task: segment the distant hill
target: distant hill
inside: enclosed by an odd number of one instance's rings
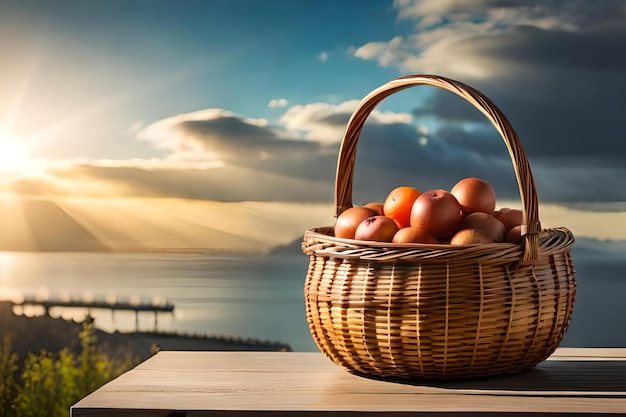
[[[280,245],[273,248],[267,253],[270,255],[302,255],[302,250],[301,246],[303,240],[301,236],[290,243],[284,245]]]
[[[0,236],[0,250],[11,251],[108,251],[107,246],[54,202],[47,200],[25,198],[18,200],[0,200],[0,228],[3,232]]]

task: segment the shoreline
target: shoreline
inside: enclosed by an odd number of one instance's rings
[[[130,356],[144,360],[153,355],[156,350],[217,351],[291,351],[291,345],[282,342],[222,335],[191,334],[185,333],[153,331],[116,332],[110,333],[98,328],[96,323],[94,330],[98,345],[110,358],[126,357]],[[78,335],[82,330],[84,321],[78,321],[55,318],[48,315],[28,316],[17,314],[13,311],[13,301],[0,301],[0,335],[9,336],[13,351],[23,358],[30,352],[38,353],[42,349],[55,354],[66,347],[76,353],[80,346]]]

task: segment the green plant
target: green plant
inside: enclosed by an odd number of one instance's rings
[[[12,346],[10,336],[5,335],[2,345],[0,348],[0,415],[4,416],[8,416],[10,412],[13,400],[17,394],[18,386],[16,379],[19,370],[18,355],[12,351]]]
[[[85,323],[79,335],[81,350],[78,356],[66,348],[55,354],[43,350],[38,353],[28,353],[20,370],[18,356],[11,351],[10,339],[6,338],[0,352],[0,415],[10,417],[67,416],[70,406],[133,366],[136,361],[129,359],[110,359],[99,347],[92,323]]]

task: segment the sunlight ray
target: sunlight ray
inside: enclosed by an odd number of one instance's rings
[[[19,118],[24,101],[32,80],[41,60],[41,52],[43,49],[43,42],[40,42],[35,51],[28,59],[28,64],[22,69],[22,77],[13,80],[12,84],[14,91],[10,100],[11,103],[3,117],[0,120],[0,132],[7,131],[14,131],[17,119]]]

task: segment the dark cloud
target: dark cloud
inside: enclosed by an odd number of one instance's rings
[[[623,75],[626,70],[626,55],[621,53],[626,40],[626,21],[575,33],[541,30],[534,28],[513,28],[509,39],[496,41],[500,45],[489,52],[501,61],[506,61],[509,67],[514,69],[510,74],[488,80],[476,82],[493,101],[503,110],[518,132],[529,155],[536,157],[574,156],[579,155],[594,156],[624,154],[623,142],[615,139],[621,134],[623,112],[626,107],[626,85]],[[445,95],[438,95],[434,106],[438,114],[444,114],[452,100]]]
[[[438,138],[452,146],[463,149],[467,152],[474,153],[485,156],[507,159],[508,155],[505,143],[495,130],[493,126],[487,123],[482,123],[473,125],[469,128],[460,123],[453,123],[448,123],[437,130],[436,134]]]
[[[626,188],[622,184],[626,174],[626,143],[624,137],[623,116],[626,109],[626,56],[623,52],[626,41],[626,4],[622,1],[592,2],[576,1],[552,1],[529,7],[527,2],[490,0],[474,2],[442,2],[428,0],[403,2],[398,8],[401,16],[419,22],[414,36],[382,43],[364,45],[357,55],[365,59],[378,59],[382,66],[393,62],[404,71],[438,73],[465,82],[487,95],[504,113],[518,134],[523,147],[528,155],[542,201],[581,204],[587,208],[594,202],[618,203],[626,200]],[[443,142],[448,146],[443,150],[457,154],[456,163],[447,165],[454,173],[460,173],[462,167],[480,170],[482,164],[486,173],[493,168],[498,176],[508,159],[500,138],[482,114],[454,94],[437,90],[413,113],[418,120],[436,119],[438,128],[430,131],[431,143]]]
[[[264,127],[247,123],[239,117],[229,116],[223,116],[218,118],[203,120],[191,120],[181,121],[178,126],[182,132],[187,133],[193,136],[200,136],[208,140],[217,137],[221,142],[223,141],[227,143],[236,140],[249,146],[266,146],[274,142],[277,138],[275,134]]]
[[[269,127],[252,125],[237,117],[225,117],[216,119],[201,121],[190,121],[182,122],[179,127],[184,141],[191,141],[201,143],[204,150],[217,153],[222,160],[228,161],[231,165],[254,169],[258,171],[282,175],[288,178],[295,178],[315,180],[329,180],[335,164],[338,150],[337,146],[323,146],[317,142],[295,139],[282,139]]]
[[[626,189],[623,185],[623,180],[626,176],[626,143],[616,139],[622,127],[619,118],[613,117],[601,108],[586,107],[584,102],[572,103],[566,108],[537,101],[530,105],[526,99],[508,95],[501,100],[507,109],[506,114],[518,134],[521,143],[528,156],[542,201],[568,203],[613,202],[626,201]],[[488,122],[479,123],[473,111],[467,111],[468,117],[463,121],[464,111],[449,110],[458,106],[458,99],[448,94],[437,94],[430,104],[431,115],[438,115],[443,127],[431,134],[463,155],[464,160],[448,168],[458,176],[463,166],[472,166],[468,163],[472,158],[476,161],[484,161],[485,165],[480,164],[476,171],[488,176],[492,168],[488,167],[488,163],[498,162],[499,166],[512,165],[503,141]],[[626,100],[617,92],[613,92],[611,100],[626,109]],[[495,185],[501,181],[496,177]]]
[[[343,127],[347,125],[349,120],[353,113],[347,113],[337,113],[324,116],[318,119],[319,123],[328,125],[333,126],[341,126]]]
[[[180,122],[174,128],[180,136],[180,149],[194,149],[198,144],[204,151],[216,153],[220,159],[238,162],[260,168],[269,163],[275,166],[281,164],[282,159],[301,159],[304,155],[315,154],[319,147],[318,143],[300,140],[281,139],[276,132],[269,128],[248,123],[237,117],[228,116],[207,120],[193,120]]]
[[[378,125],[365,125],[359,141],[355,164],[354,195],[355,201],[360,202],[383,199],[390,190],[399,185],[411,185],[423,191],[436,188],[451,189],[457,181],[466,176],[474,176],[483,178],[493,184],[501,198],[519,198],[511,163],[506,160],[483,154],[467,147],[448,143],[435,136],[430,136],[427,145],[419,143],[423,135],[405,124],[392,124]]]
[[[401,18],[418,20],[420,26],[426,28],[444,23],[469,20],[476,23],[490,23],[505,26],[514,24],[565,30],[571,30],[583,28],[609,20],[616,20],[626,14],[626,7],[622,0],[605,0],[601,2],[590,2],[586,0],[548,0],[532,3],[527,0],[480,0],[466,1],[414,0],[393,2]]]
[[[433,115],[451,125],[460,122],[468,122],[487,123],[484,115],[476,108],[463,99],[451,93],[438,90],[429,91],[430,97],[413,110],[413,115],[419,119],[425,117],[432,117]]]
[[[189,170],[87,167],[80,175],[111,182],[138,194],[214,199],[225,201],[245,200],[332,201],[339,148],[337,143],[325,145],[309,140],[280,138],[276,127],[252,124],[231,116],[214,117],[206,120],[179,121],[170,128],[179,141],[202,143],[207,151],[216,152],[225,163],[224,167],[203,171]],[[422,190],[438,188],[450,189],[461,178],[471,176],[481,177],[493,184],[500,199],[520,199],[513,167],[505,145],[492,126],[477,116],[483,116],[470,105],[452,94],[435,94],[419,114],[429,113],[438,117],[442,127],[426,135],[413,125],[401,122],[380,123],[374,118],[366,123],[359,141],[355,167],[353,204],[376,200],[383,200],[390,189],[400,184],[412,185]],[[606,158],[572,157],[565,153],[556,155],[545,151],[549,145],[533,147],[547,141],[543,135],[527,143],[521,133],[522,145],[528,150],[541,202],[582,202],[626,200],[626,191],[618,183],[626,174],[619,157],[613,157],[613,165],[608,165]],[[345,111],[325,114],[323,126],[327,126],[329,120],[345,121]]]
[[[306,180],[328,180],[333,169],[337,152],[336,144],[324,145],[319,142],[298,138],[298,132],[288,131],[279,126],[269,126],[266,122],[248,119],[220,109],[210,109],[185,115],[181,115],[156,122],[139,133],[139,138],[155,142],[158,146],[168,149],[174,154],[197,161],[202,159],[224,162],[230,167],[237,167],[270,174]]]
[[[309,151],[316,147],[316,143],[301,141],[280,139],[274,131],[265,127],[249,123],[239,117],[231,116],[225,116],[217,118],[204,120],[189,120],[180,122],[176,127],[183,135],[183,146],[189,142],[195,142],[201,144],[202,148],[207,151],[217,152],[223,155],[240,155],[244,153],[253,153],[257,155],[261,152],[272,153],[284,153],[300,151]]]
[[[507,60],[522,64],[534,63],[541,68],[549,68],[568,71],[574,69],[578,71],[591,69],[595,72],[609,69],[622,68],[626,63],[626,56],[620,52],[623,48],[623,40],[626,33],[626,23],[622,21],[609,21],[580,31],[565,31],[545,30],[530,26],[517,26],[511,28],[495,39],[491,36],[485,36],[485,48],[482,53],[495,55],[501,60]],[[534,76],[541,75],[533,72],[527,75]]]
[[[487,0],[468,2],[444,2],[436,0],[396,2],[399,16],[416,22],[415,32],[408,36],[398,36],[387,42],[372,42],[354,50],[357,57],[376,60],[382,65],[397,65],[403,72],[436,73],[463,81],[484,93],[501,109],[517,132],[530,161],[541,202],[556,202],[589,207],[596,202],[626,202],[626,187],[621,186],[626,174],[626,143],[623,139],[623,115],[626,108],[626,55],[622,53],[626,40],[626,7],[624,2],[547,1],[530,7],[526,1]],[[354,183],[355,201],[381,200],[390,188],[399,184],[411,184],[421,189],[450,188],[462,177],[477,176],[492,182],[500,198],[519,198],[512,162],[502,140],[482,113],[456,95],[436,90],[413,112],[414,120],[370,117],[362,134],[357,153]],[[348,122],[353,108],[317,103],[289,108],[278,126],[269,126],[224,112],[190,120],[178,119],[175,127],[184,139],[180,143],[199,143],[204,150],[218,153],[220,158],[255,172],[333,185],[338,146],[331,140],[324,145],[321,138],[339,136]],[[429,126],[427,133],[415,128],[422,123]]]
[[[494,101],[503,112],[516,131],[527,153],[533,158],[586,157],[598,161],[598,157],[614,158],[620,155],[625,155],[626,143],[619,140],[623,126],[621,113],[626,107],[626,83],[616,78],[600,80],[589,78],[589,82],[595,85],[596,89],[576,89],[572,74],[563,74],[548,80],[544,80],[527,89],[534,92],[534,97],[526,95],[523,91],[499,91],[495,87],[494,94],[490,94],[491,86],[486,84],[481,90]],[[435,116],[447,126],[441,130],[442,137],[452,142],[462,142],[461,136],[465,131],[464,124],[479,124],[471,135],[480,138],[492,136],[494,131],[483,115],[474,110],[468,103],[460,103],[457,97],[450,94],[435,94],[427,109],[418,109],[417,114]],[[544,93],[546,100],[542,99]]]

